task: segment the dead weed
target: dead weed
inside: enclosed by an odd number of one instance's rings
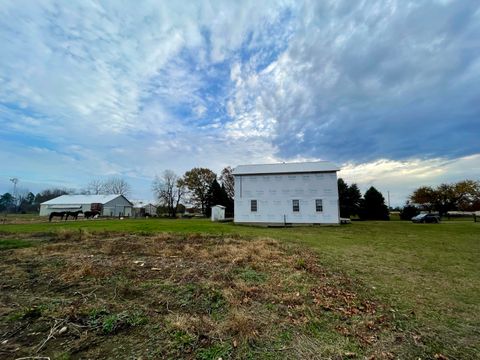
[[[36,356],[36,340],[49,339],[42,348],[42,354],[55,357],[63,356],[58,349],[63,349],[69,356],[90,357],[100,353],[107,357],[118,357],[116,337],[120,336],[131,345],[148,343],[148,349],[157,349],[158,353],[146,354],[146,345],[138,349],[138,356],[163,357],[193,357],[197,354],[225,354],[233,358],[255,357],[259,350],[277,352],[280,357],[308,357],[313,354],[330,354],[333,358],[344,356],[343,345],[353,341],[356,352],[366,355],[379,353],[386,346],[383,342],[394,337],[382,336],[391,330],[389,314],[381,303],[365,297],[345,275],[330,273],[319,265],[318,258],[304,249],[288,246],[267,238],[245,240],[238,237],[207,236],[198,234],[182,236],[167,234],[144,236],[136,234],[114,235],[64,231],[58,233],[54,240],[39,247],[15,250],[6,257],[0,253],[0,270],[4,276],[0,279],[1,303],[0,339],[10,345],[1,355],[7,357]],[[43,312],[35,319],[15,316],[16,309],[40,306]],[[69,330],[48,338],[53,323],[58,325],[60,320]],[[321,340],[324,336],[334,339],[340,347]],[[297,334],[294,340],[290,335],[293,331]]]

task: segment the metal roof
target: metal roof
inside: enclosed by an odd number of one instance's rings
[[[49,208],[54,209],[79,209],[83,206],[81,204],[77,204],[73,205],[69,204],[62,204],[64,205],[59,204],[57,205],[53,205],[49,206]]]
[[[153,206],[157,207],[158,206],[154,204],[154,201],[148,200],[131,200],[130,202],[132,203],[134,207],[138,208],[148,206]]]
[[[327,161],[318,161],[316,162],[306,162],[288,163],[266,164],[238,165],[233,171],[233,175],[243,175],[264,174],[297,173],[305,173],[328,172],[335,172],[340,170],[339,167],[332,163]]]
[[[83,204],[87,204],[98,203],[105,204],[121,196],[117,194],[110,195],[63,195],[53,199],[46,201],[41,204],[56,205],[64,205]]]

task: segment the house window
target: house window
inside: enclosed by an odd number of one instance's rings
[[[299,200],[292,200],[293,210],[293,212],[299,212]]]
[[[251,212],[257,212],[257,200],[251,200]]]
[[[322,199],[317,199],[315,200],[316,212],[322,212],[323,210],[323,203]]]

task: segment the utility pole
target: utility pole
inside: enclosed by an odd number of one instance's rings
[[[388,199],[388,205],[389,211],[391,207],[390,204],[390,193],[391,192],[387,191]]]
[[[15,177],[14,178],[10,178],[10,180],[13,184],[13,198],[15,210],[16,211],[17,204],[16,203],[17,199],[16,192],[17,183],[19,182],[19,179]]]

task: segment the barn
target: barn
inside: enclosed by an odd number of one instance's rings
[[[158,215],[157,214],[157,206],[153,204],[153,201],[143,200],[132,200],[133,206],[133,213],[135,217],[154,216]]]
[[[325,161],[313,162],[268,164],[244,165],[237,166],[233,171],[235,182],[234,215],[234,223],[270,225],[317,224],[339,224],[339,204],[337,180],[338,167],[332,163]]]
[[[133,204],[122,195],[63,195],[40,204],[40,216],[49,216],[51,212],[72,211],[82,210],[84,212],[94,210],[100,211],[101,216],[131,216],[132,214]]]

